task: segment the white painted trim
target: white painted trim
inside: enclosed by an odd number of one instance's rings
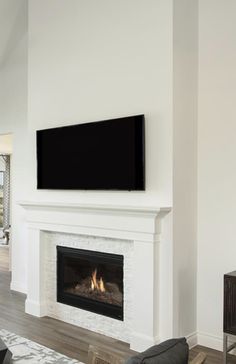
[[[10,287],[11,291],[13,291],[18,292],[23,294],[27,294],[27,289],[26,285],[22,284],[22,282],[18,281],[11,281]]]
[[[25,312],[31,315],[38,317],[43,317],[47,315],[46,303],[41,302],[40,304],[37,302],[32,300],[26,299],[25,306]]]
[[[198,332],[198,345],[204,346],[209,348],[221,351],[223,350],[223,334],[222,332],[222,337],[209,334],[208,333]]]
[[[87,211],[91,211],[99,213],[103,211],[108,212],[118,213],[122,212],[122,215],[127,214],[152,214],[157,215],[155,214],[163,213],[165,214],[171,211],[170,207],[143,206],[136,206],[116,205],[112,205],[90,204],[66,203],[60,202],[61,203],[51,202],[42,202],[24,201],[20,201],[17,203],[26,209],[42,209],[40,208],[53,210],[54,209],[61,209],[81,211],[85,212]]]
[[[31,222],[28,218],[28,229],[34,229],[38,228],[42,231],[47,231],[72,234],[81,235],[85,235],[101,237],[111,237],[116,239],[133,240],[140,240],[146,243],[160,243],[160,234],[155,234],[143,232],[137,232],[125,230],[125,226],[121,231],[121,228],[113,229],[111,227],[108,229],[104,227],[97,227],[86,225],[88,226],[79,226],[73,224],[71,219],[66,225],[62,223],[48,223],[43,221]]]
[[[196,346],[198,345],[198,337],[197,332],[194,332],[194,333],[187,335],[186,338],[190,349],[191,349]]]
[[[34,228],[46,231],[62,232],[66,233],[91,235],[96,236],[117,238],[131,240],[139,240],[153,244],[155,242],[160,242],[160,221],[171,209],[167,207],[157,207],[153,208],[101,205],[57,204],[54,203],[50,204],[27,202],[21,202],[19,205],[26,209],[28,226]]]

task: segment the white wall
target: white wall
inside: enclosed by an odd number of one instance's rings
[[[235,20],[236,8],[236,0],[200,0],[199,5],[199,108],[198,177],[199,190],[198,203],[198,218],[199,222],[198,229],[198,329],[200,333],[200,344],[221,348],[223,308],[223,274],[236,269],[236,245],[235,238],[236,216],[235,212],[236,198],[235,188],[236,184],[236,170],[235,166],[236,146],[236,109],[235,105],[236,85],[236,24]]]
[[[0,134],[13,133],[12,179],[12,222],[13,220],[11,245],[12,249],[12,265],[14,268],[12,272],[12,288],[23,292],[26,291],[26,266],[25,262],[26,256],[26,239],[25,216],[24,211],[17,205],[17,201],[25,199],[27,195],[27,157],[28,153],[27,146],[27,141],[28,137],[27,132],[27,0],[7,0],[10,7],[17,9],[11,32],[7,41],[5,51],[1,58],[0,69]]]
[[[34,199],[86,202],[158,205],[172,205],[172,4],[172,0],[119,0],[102,0],[98,2],[93,0],[50,0],[29,2],[29,123],[32,133],[32,154],[31,167],[32,175],[31,186]],[[146,127],[147,177],[146,192],[112,192],[50,192],[36,191],[35,129],[113,118],[140,113],[144,113],[146,117]]]
[[[173,248],[174,266],[173,270],[174,282],[174,335],[178,336],[191,335],[192,340],[196,339],[196,301],[197,279],[196,275],[197,259],[197,239],[196,235],[197,225],[197,89],[198,67],[198,1],[194,0],[174,0],[174,51],[173,64],[174,68],[173,89],[173,195]]]

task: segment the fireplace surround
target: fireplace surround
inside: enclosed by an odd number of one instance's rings
[[[57,246],[57,301],[61,303],[69,305],[116,319],[123,320],[123,265],[124,257],[120,255],[94,251]]]
[[[38,317],[49,316],[127,342],[133,350],[142,351],[156,343],[173,335],[171,317],[172,312],[171,299],[171,261],[169,235],[164,232],[161,240],[161,228],[163,217],[169,212],[170,208],[106,205],[85,205],[71,203],[39,202],[19,202],[27,210],[28,236],[28,261],[27,265],[28,277],[28,285],[25,309],[27,313]],[[124,302],[123,306],[124,314],[123,321],[57,302],[56,285],[56,254],[58,245],[70,248],[98,251],[113,254],[124,255]]]

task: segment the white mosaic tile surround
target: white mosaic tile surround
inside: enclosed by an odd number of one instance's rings
[[[61,320],[68,323],[94,331],[123,341],[129,342],[131,333],[132,307],[132,298],[131,294],[132,290],[132,270],[133,242],[129,240],[123,240],[117,239],[96,237],[84,235],[77,235],[49,232],[44,232],[44,241],[46,242],[45,263],[46,282],[45,285],[46,306],[48,316]],[[67,247],[97,251],[108,253],[119,254],[124,256],[124,321],[117,320],[67,305],[58,303],[56,297],[56,267],[57,255],[56,246],[63,246]]]

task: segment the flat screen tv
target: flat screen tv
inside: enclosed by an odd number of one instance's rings
[[[145,190],[145,134],[144,115],[137,115],[128,117],[55,128],[51,129],[37,131],[37,185],[38,189],[82,190]]]

